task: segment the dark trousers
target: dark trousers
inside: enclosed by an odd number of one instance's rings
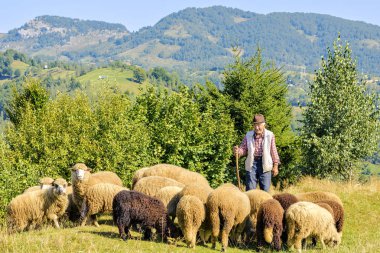
[[[259,183],[260,189],[269,192],[271,181],[271,171],[263,173],[262,159],[261,158],[259,159],[255,159],[251,171],[246,171],[246,179],[245,177],[246,185],[246,191],[257,188],[257,182]]]

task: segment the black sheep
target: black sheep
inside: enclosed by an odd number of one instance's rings
[[[168,216],[166,208],[162,202],[157,199],[136,191],[130,191],[124,190],[116,194],[113,200],[113,221],[118,227],[120,236],[123,240],[127,240],[127,236],[129,236],[129,230],[131,226],[139,225],[144,232],[143,239],[147,240],[151,239],[152,235],[151,229],[155,228],[157,232],[165,242],[168,235],[176,235],[178,230],[171,221]]]

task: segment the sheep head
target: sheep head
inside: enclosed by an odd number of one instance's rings
[[[174,238],[178,238],[183,236],[182,231],[178,228],[175,225],[169,217],[168,215],[166,218],[166,229],[165,234],[170,237]]]
[[[55,180],[54,179],[53,186],[53,191],[58,195],[62,195],[66,194],[67,182],[65,179],[59,178]]]
[[[39,181],[41,189],[47,189],[51,187],[54,181],[54,179],[49,177],[44,177],[39,180]]]
[[[86,171],[90,172],[91,170],[91,169],[87,167],[84,163],[76,163],[71,169],[72,173],[78,180],[82,181],[84,180]]]
[[[334,231],[333,235],[329,238],[324,240],[325,244],[330,247],[334,247],[338,246],[341,242],[341,234]]]

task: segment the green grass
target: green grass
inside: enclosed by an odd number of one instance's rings
[[[16,60],[12,62],[11,65],[12,69],[17,70],[15,69],[19,69],[22,75],[23,73],[24,75],[25,70],[29,67],[29,65],[23,62]]]
[[[20,233],[11,235],[7,235],[2,227],[0,231],[0,252],[103,252],[128,252],[132,253],[147,252],[187,252],[191,253],[202,252],[219,252],[221,248],[220,242],[217,245],[217,250],[212,250],[209,243],[206,247],[197,245],[195,249],[187,249],[183,241],[170,240],[169,244],[158,241],[142,241],[138,233],[133,233],[133,238],[125,242],[119,239],[116,227],[112,225],[111,216],[102,216],[100,222],[100,227],[98,228],[92,226],[78,227],[67,226],[58,230],[51,227],[44,228],[40,230]],[[334,192],[342,199],[345,210],[345,221],[343,229],[343,237],[341,245],[334,249],[327,248],[326,250],[322,250],[319,243],[316,248],[307,250],[307,252],[380,252],[380,232],[378,220],[380,216],[380,182],[378,178],[374,178],[369,182],[363,185],[355,183],[343,183],[320,180],[309,178],[305,178],[298,185],[289,187],[286,191],[292,193],[321,190]],[[231,246],[226,250],[231,253],[244,252],[251,252],[255,250],[254,245],[249,248],[245,247],[241,248]],[[264,252],[271,252],[267,248]],[[273,189],[272,193],[277,192]]]
[[[116,86],[120,91],[124,92],[128,91],[134,94],[139,94],[142,92],[138,89],[141,88],[146,89],[146,83],[141,84],[131,81],[133,74],[131,70],[124,70],[120,68],[99,68],[88,73],[78,78],[79,82],[85,85],[89,84],[93,86],[97,86],[107,82],[111,84]],[[104,78],[99,78],[101,76]]]
[[[55,79],[62,78],[60,79],[69,78],[76,75],[75,74],[75,71],[71,70],[67,70],[57,67],[53,67],[55,68],[51,68],[43,69],[39,75],[38,74],[39,78],[44,78],[50,75]]]

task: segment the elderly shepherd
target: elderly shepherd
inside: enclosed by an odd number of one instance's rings
[[[265,128],[265,117],[261,114],[255,114],[253,120],[254,130],[248,132],[245,136],[240,146],[234,146],[234,154],[239,156],[248,156],[245,162],[246,178],[245,176],[246,190],[256,189],[258,183],[259,183],[260,189],[268,192],[271,184],[271,175],[277,176],[278,172],[278,166],[280,162],[275,142],[275,137],[273,133]]]

